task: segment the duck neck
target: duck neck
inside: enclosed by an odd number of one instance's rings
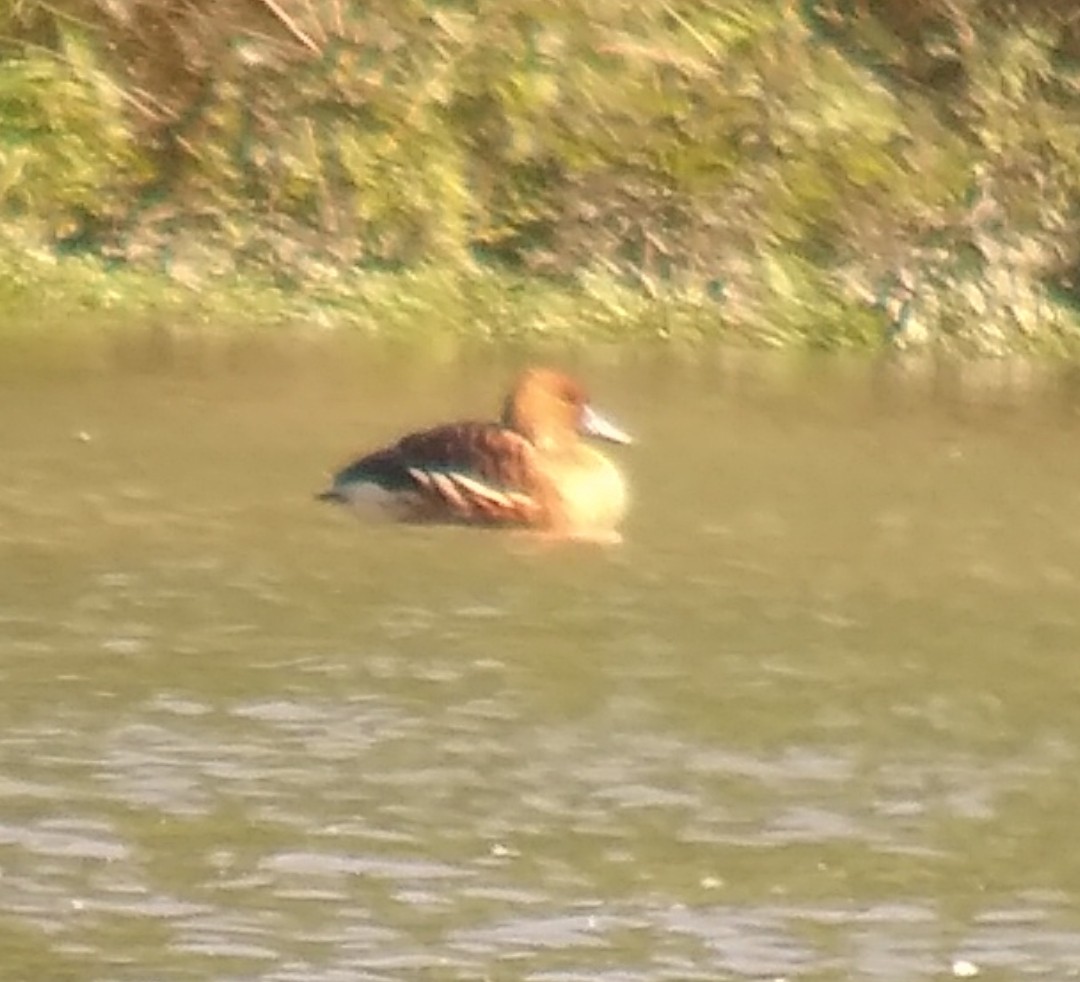
[[[561,451],[574,442],[574,433],[565,431],[565,427],[536,419],[535,414],[524,412],[511,396],[505,403],[502,415],[502,425],[519,433],[538,449],[548,453]]]

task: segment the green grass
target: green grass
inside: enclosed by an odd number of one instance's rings
[[[691,289],[657,290],[651,295],[607,272],[557,280],[491,268],[425,264],[403,270],[329,271],[322,281],[296,286],[249,273],[201,274],[177,269],[157,270],[110,263],[91,255],[57,257],[45,248],[16,248],[0,246],[0,311],[7,331],[38,331],[167,323],[179,329],[348,330],[398,343],[428,344],[460,340],[521,343],[668,342],[684,345],[716,340],[763,347],[856,348],[880,347],[884,321],[863,311],[844,311],[838,303],[816,313],[805,305],[757,325],[728,318],[721,298]],[[847,316],[851,323],[840,326],[826,318]]]
[[[733,307],[722,295],[688,286],[646,290],[607,271],[557,279],[510,272],[497,267],[424,264],[400,270],[327,270],[322,279],[298,285],[250,272],[214,273],[181,266],[159,269],[109,262],[93,255],[56,256],[49,248],[0,243],[0,321],[5,332],[35,333],[166,325],[173,329],[202,331],[259,330],[348,331],[398,344],[426,346],[471,342],[542,344],[621,343],[662,343],[682,346],[721,342],[746,348],[874,352],[894,347],[932,350],[964,355],[1034,354],[1073,358],[1080,354],[1074,314],[1045,300],[1041,315],[1050,326],[1009,335],[989,332],[986,323],[972,321],[970,331],[957,324],[950,335],[925,333],[914,318],[898,336],[890,311],[878,305],[846,302],[813,265],[793,256],[766,257],[760,262],[761,293],[755,302]]]
[[[871,351],[890,345],[980,356],[1080,354],[1080,30],[1048,0],[1032,0],[1001,18],[998,0],[892,0],[854,5],[836,0],[626,0],[514,0],[488,5],[448,0],[241,4],[208,16],[188,0],[85,1],[75,5],[26,0],[0,13],[0,320],[18,331],[156,321],[225,330],[231,327],[345,329],[413,344],[439,344],[456,340],[697,343],[717,340],[754,347]]]

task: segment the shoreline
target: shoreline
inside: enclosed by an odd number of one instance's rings
[[[1051,367],[1080,364],[1080,343],[1056,328],[1061,318],[1073,316],[1065,305],[1053,305],[1043,332],[987,333],[976,323],[966,333],[919,325],[919,330],[895,331],[882,311],[871,309],[800,310],[794,321],[775,323],[761,313],[738,316],[701,290],[674,287],[650,297],[612,277],[584,276],[572,281],[558,281],[486,267],[457,268],[428,265],[412,269],[333,271],[323,283],[284,286],[263,275],[161,271],[109,263],[92,256],[58,256],[44,249],[0,249],[0,335],[116,330],[119,325],[138,330],[166,323],[176,333],[246,334],[255,331],[326,334],[345,333],[390,344],[436,349],[474,344],[535,347],[566,346],[663,347],[692,354],[714,346],[760,353],[855,356],[862,360],[898,359],[914,363],[943,360],[962,363],[1030,362]]]

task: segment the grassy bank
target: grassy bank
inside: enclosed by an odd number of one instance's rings
[[[858,349],[879,346],[888,328],[885,319],[871,310],[845,310],[836,302],[830,311],[797,304],[773,317],[732,324],[725,316],[722,300],[706,292],[670,289],[647,294],[610,274],[585,274],[562,282],[495,267],[422,264],[399,270],[330,270],[323,279],[297,286],[251,270],[218,273],[156,269],[107,261],[92,255],[56,257],[49,248],[0,249],[0,309],[10,330],[55,330],[63,325],[89,327],[123,324],[172,323],[178,328],[272,328],[318,330],[349,329],[377,338],[422,344],[432,338],[521,342],[724,341],[757,347],[799,346],[820,349]]]
[[[121,5],[100,0],[25,1],[0,12],[0,309],[9,326],[173,319],[182,323],[336,326],[421,343],[435,336],[528,340],[720,339],[748,345],[835,349],[925,346],[979,356],[1020,352],[1074,356],[1080,349],[1080,28],[1066,5],[1050,2],[700,0],[437,2],[133,0]]]

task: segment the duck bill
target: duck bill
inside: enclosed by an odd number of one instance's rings
[[[597,413],[590,407],[586,405],[581,418],[580,427],[582,432],[590,436],[621,444],[630,444],[634,441],[630,436],[614,424]]]

